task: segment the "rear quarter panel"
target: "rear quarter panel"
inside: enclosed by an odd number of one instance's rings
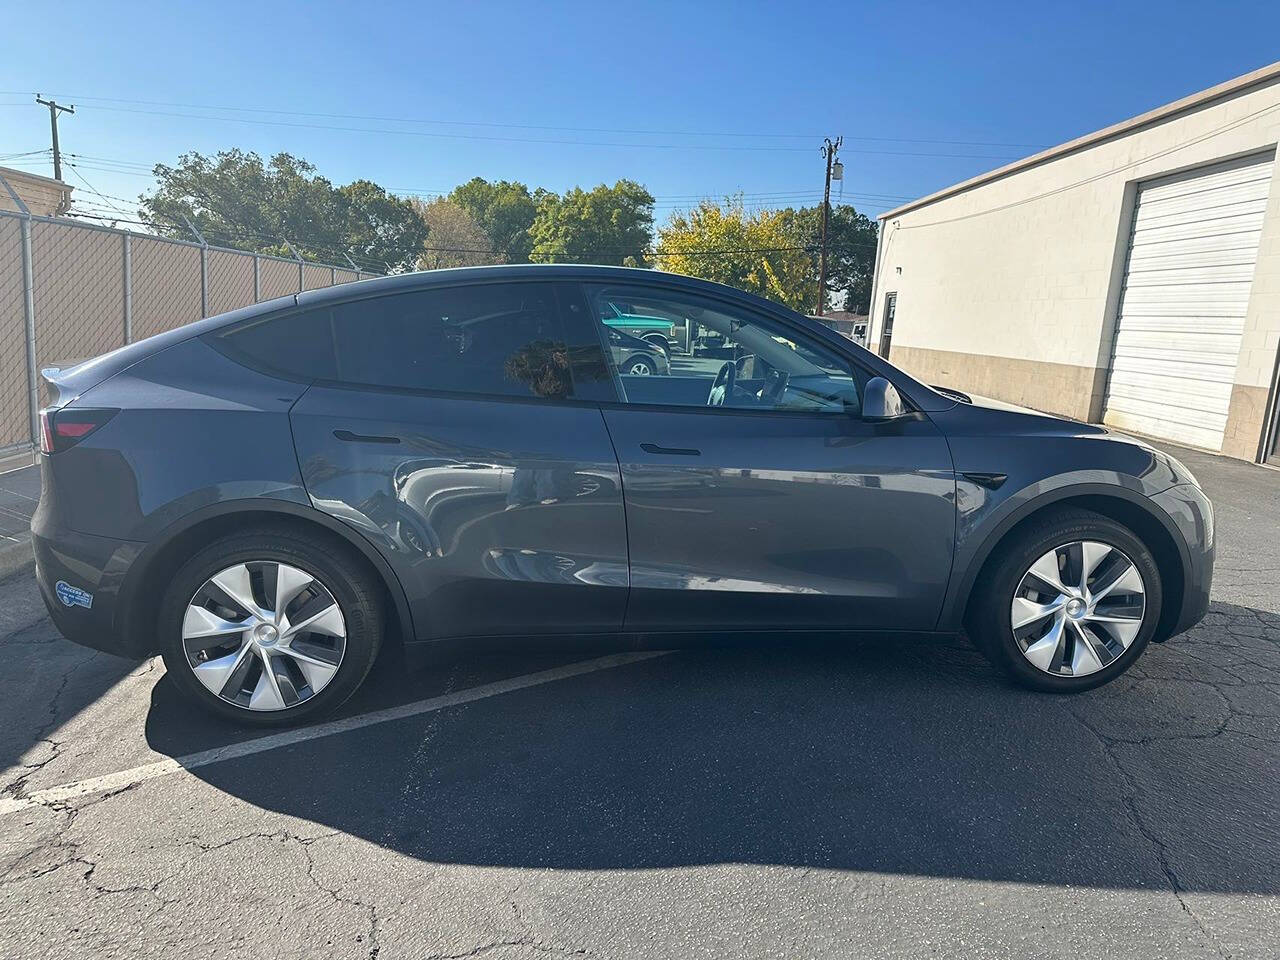
[[[111,421],[75,446],[52,457],[51,473],[60,522],[75,532],[125,540],[150,541],[172,523],[205,506],[228,500],[267,497],[307,504],[287,417],[289,409],[307,387],[273,378],[234,363],[199,339],[189,339],[150,356],[84,393],[75,405],[121,409]]]

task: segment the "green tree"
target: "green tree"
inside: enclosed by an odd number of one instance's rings
[[[689,212],[673,214],[659,233],[658,262],[664,270],[713,280],[763,296],[800,311],[811,311],[816,301],[817,282],[804,235],[804,227],[795,210],[782,210],[746,212],[740,197],[730,197],[722,203],[706,200]]]
[[[415,209],[429,227],[429,237],[418,262],[418,267],[425,270],[499,263],[502,258],[491,251],[489,238],[467,210],[454,201],[441,197],[427,203],[417,200],[411,201]]]
[[[827,281],[828,303],[841,305],[846,311],[868,313],[875,262],[878,227],[876,222],[849,205],[834,205],[828,221],[828,252]],[[818,276],[821,229],[821,205],[796,211],[798,234],[812,248],[811,259],[814,278]]]
[[[259,155],[233,149],[208,157],[196,152],[183,155],[176,166],[157,164],[153,172],[160,184],[140,201],[140,217],[160,234],[189,239],[184,217],[192,221],[209,242],[267,253],[288,254],[283,240],[289,239],[305,258],[341,263],[344,253],[369,266],[413,267],[427,236],[427,226],[410,204],[366,179],[338,187],[316,173],[314,165],[283,152],[264,163]]]
[[[488,237],[490,248],[506,263],[529,263],[532,244],[529,232],[535,218],[537,198],[524,183],[505,181],[489,182],[482,178],[476,177],[452,190],[448,198],[468,212]]]
[[[530,233],[533,243],[531,259],[536,262],[565,262],[644,266],[652,234],[654,198],[641,184],[622,178],[611,187],[602,184],[587,192],[576,186],[562,196],[543,192]]]

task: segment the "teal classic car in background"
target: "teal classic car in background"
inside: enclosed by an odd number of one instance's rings
[[[672,351],[678,348],[679,342],[674,335],[675,323],[669,319],[628,313],[611,301],[606,301],[606,313],[600,320],[607,326],[652,344],[660,349],[669,357]]]

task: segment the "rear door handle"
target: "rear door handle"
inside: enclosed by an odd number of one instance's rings
[[[347,430],[334,430],[333,435],[338,439],[343,441],[352,442],[380,443],[385,444],[398,444],[401,442],[400,437],[379,435],[369,435],[357,434]]]
[[[700,450],[692,448],[685,448],[667,447],[651,443],[640,443],[641,450],[651,454],[662,455],[693,456],[701,456]]]

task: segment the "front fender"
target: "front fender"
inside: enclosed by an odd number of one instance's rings
[[[1152,501],[1141,480],[1129,475],[1102,470],[1082,470],[1045,478],[1001,497],[1001,490],[991,490],[957,473],[957,531],[955,571],[940,613],[937,630],[954,631],[961,629],[967,603],[983,567],[1003,538],[1022,521],[1048,507],[1088,497],[1099,497],[1127,503],[1160,524],[1176,547],[1184,581],[1192,578],[1192,559],[1185,539],[1172,518]]]

